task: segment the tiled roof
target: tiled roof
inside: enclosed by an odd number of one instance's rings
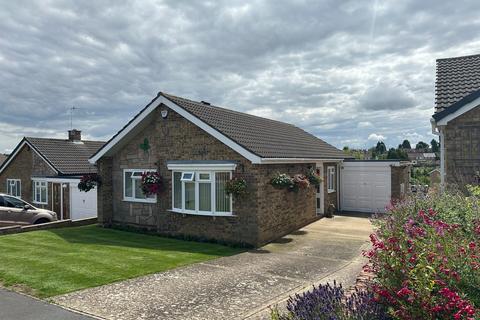
[[[26,140],[55,168],[62,174],[67,175],[79,175],[89,173],[96,173],[96,167],[88,162],[89,157],[92,155],[105,144],[105,142],[97,141],[89,141],[73,142],[69,140],[56,139],[40,138],[26,137],[25,140]]]
[[[231,139],[251,152],[263,158],[303,158],[326,159],[341,159],[345,158],[345,154],[340,150],[309,133],[293,125],[282,122],[251,115],[215,106],[206,103],[198,102],[175,96],[161,92],[160,94]]]
[[[480,89],[480,53],[479,55],[475,55],[441,59],[437,59],[436,74],[436,95],[435,99],[436,103],[436,108],[435,112],[439,112],[450,106],[461,99],[474,92]]]

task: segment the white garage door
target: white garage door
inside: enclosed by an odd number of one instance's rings
[[[92,217],[97,217],[97,188],[93,189],[88,192],[82,192],[78,190],[77,184],[70,184],[71,196],[71,218],[74,220]]]
[[[385,212],[385,207],[389,204],[391,197],[391,165],[396,162],[370,161],[354,161],[350,162],[344,162],[341,167],[341,192],[340,196],[341,200],[341,209],[344,211],[369,212]]]

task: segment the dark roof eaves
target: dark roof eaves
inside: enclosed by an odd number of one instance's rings
[[[432,116],[433,118],[436,122],[457,111],[465,105],[475,100],[480,97],[480,89],[471,93],[458,101],[447,107],[443,110],[442,111],[437,113]]]

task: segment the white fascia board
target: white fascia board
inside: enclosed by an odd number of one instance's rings
[[[186,170],[195,171],[203,171],[201,170],[210,171],[234,171],[237,165],[232,163],[233,164],[207,164],[203,163],[201,164],[167,164],[168,170],[179,171],[188,171]]]
[[[471,102],[466,104],[455,112],[448,115],[436,122],[437,126],[442,126],[447,125],[448,122],[467,112],[480,105],[480,97]]]
[[[31,180],[34,181],[43,181],[55,183],[69,183],[76,184],[80,183],[80,179],[75,178],[75,179],[58,178],[52,177],[47,178],[37,177],[32,177]]]
[[[115,138],[108,142],[99,152],[89,159],[90,164],[94,164],[109,151],[118,143],[132,130],[146,118],[153,111],[159,106],[163,97],[159,95],[156,99],[151,102],[149,107],[142,112],[125,128],[115,136]]]
[[[400,166],[401,162],[399,161],[357,161],[359,162],[353,161],[346,161],[348,162],[343,162],[343,166],[346,167],[385,167],[396,166]]]
[[[331,159],[311,158],[262,158],[260,164],[278,164],[299,163],[308,163],[327,162],[341,162],[344,160],[342,159]]]
[[[160,103],[162,103],[177,113],[214,137],[250,161],[255,164],[261,163],[261,158],[243,147],[218,131],[198,118],[191,114],[181,107],[167,99],[162,96]]]
[[[148,108],[144,110],[141,114],[124,129],[99,152],[93,157],[89,159],[90,163],[94,164],[118,143],[132,130],[150,114],[162,103],[180,115],[220,141],[224,144],[231,148],[253,163],[261,163],[261,158],[258,156],[252,153],[212,127],[173,102],[160,95],[152,102]]]
[[[16,157],[18,153],[22,150],[25,145],[28,145],[32,151],[33,151],[56,173],[58,174],[60,172],[55,168],[48,162],[44,156],[37,152],[35,148],[26,140],[23,140],[23,141],[20,146],[16,148],[16,152],[14,154],[10,155],[8,161],[2,165],[1,170],[0,168],[0,172],[1,174]]]

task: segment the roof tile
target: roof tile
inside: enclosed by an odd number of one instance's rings
[[[68,175],[79,175],[89,173],[96,173],[97,171],[96,167],[89,163],[88,159],[99,149],[105,144],[105,142],[97,141],[81,141],[81,143],[75,142],[68,140],[56,139],[40,138],[26,137],[25,139],[58,170],[61,174]]]
[[[240,112],[186,99],[161,92],[161,95],[173,102],[231,139],[253,153],[263,158],[303,158],[326,159],[342,159],[346,156],[342,151],[309,133],[293,125]]]
[[[480,90],[480,53],[479,55],[475,55],[441,59],[437,59],[436,74],[436,96],[435,100],[436,104],[436,108],[435,112],[439,112],[475,91]]]

